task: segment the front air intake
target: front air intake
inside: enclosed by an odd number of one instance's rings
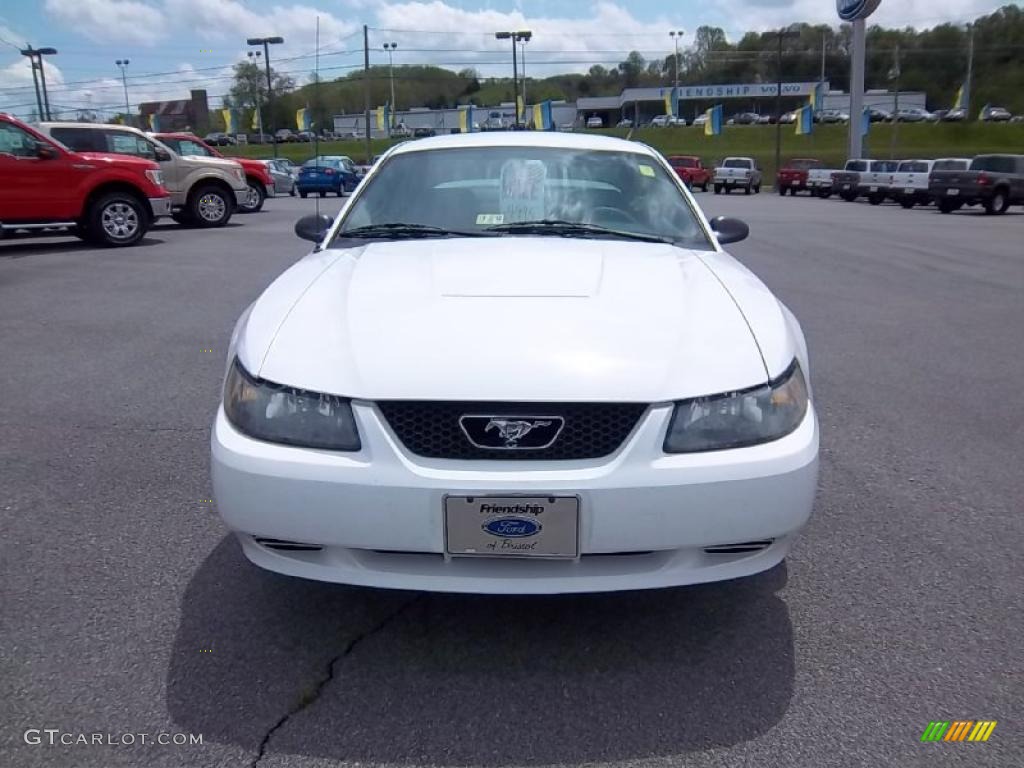
[[[766,549],[774,543],[774,540],[762,540],[750,542],[724,545],[703,548],[705,553],[711,555],[731,555],[755,553]]]
[[[322,546],[318,545],[268,538],[254,537],[255,541],[262,546],[272,550],[283,551],[322,551]]]

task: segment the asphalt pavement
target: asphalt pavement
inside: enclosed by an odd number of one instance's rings
[[[137,248],[108,250],[50,237],[0,241],[0,569],[0,767],[227,766],[632,766],[1019,766],[1024,764],[1024,470],[1024,209],[999,218],[790,197],[699,194],[708,212],[747,219],[753,235],[731,249],[793,308],[807,333],[822,429],[822,470],[815,516],[786,564],[745,581],[654,592],[564,597],[501,598],[388,592],[306,582],[260,571],[247,562],[215,516],[208,472],[208,443],[230,332],[241,310],[279,273],[309,250],[291,226],[316,201],[281,198],[215,232],[160,225]],[[997,720],[988,743],[920,743],[932,720]],[[49,745],[45,728],[68,734],[136,743]],[[202,735],[202,745],[145,745],[162,733]],[[25,743],[28,730],[38,728],[41,744]],[[333,214],[338,200],[320,201]]]

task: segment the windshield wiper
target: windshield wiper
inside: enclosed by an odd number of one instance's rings
[[[481,237],[494,236],[482,231],[457,231],[434,226],[406,223],[384,223],[359,227],[349,230],[343,230],[338,233],[338,237],[342,238],[393,239],[439,237]]]
[[[599,225],[559,220],[545,219],[510,223],[488,227],[486,231],[505,234],[526,234],[547,235],[567,237],[590,236],[606,237],[662,243],[675,244],[674,240],[662,236],[625,231],[604,227]]]

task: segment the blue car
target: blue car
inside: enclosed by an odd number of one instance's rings
[[[347,158],[341,157],[327,157],[321,156],[308,161],[301,166],[296,183],[296,187],[300,196],[304,198],[310,193],[318,193],[322,197],[326,196],[328,192],[332,192],[339,196],[356,189],[359,179],[354,166],[350,165],[351,161],[346,162]]]

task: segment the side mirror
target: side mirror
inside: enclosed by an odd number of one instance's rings
[[[159,162],[166,162],[172,160],[170,153],[165,150],[161,148],[157,147],[155,150],[155,159]]]
[[[749,235],[749,227],[746,223],[739,219],[723,216],[719,216],[710,220],[711,229],[715,232],[718,240],[721,245],[738,242],[746,239]]]
[[[319,243],[322,239],[333,223],[333,218],[325,214],[309,215],[303,217],[296,222],[294,229],[296,235],[300,238],[314,242]]]
[[[58,151],[53,146],[39,141],[36,146],[36,155],[39,159],[46,160],[56,159],[59,155]]]

